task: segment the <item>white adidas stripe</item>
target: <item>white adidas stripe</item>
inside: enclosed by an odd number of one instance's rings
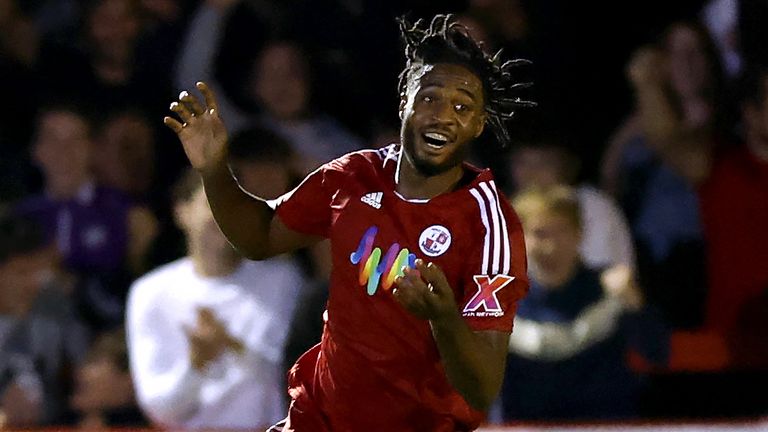
[[[496,206],[495,198],[487,183],[485,182],[480,183],[480,187],[483,191],[487,199],[487,203],[490,207],[491,219],[493,223],[493,258],[491,272],[490,274],[498,274],[499,272],[501,256],[501,241],[500,237],[501,231],[499,216]]]
[[[511,269],[511,257],[508,231],[505,217],[501,208],[499,196],[494,181],[480,183],[479,188],[471,188],[470,192],[478,203],[482,222],[486,230],[484,241],[483,260],[481,271],[485,274],[497,274],[501,273],[508,274]],[[494,245],[491,251],[491,241]]]
[[[488,270],[488,266],[490,250],[490,228],[485,204],[482,195],[478,192],[476,188],[471,188],[470,192],[475,198],[478,204],[480,210],[481,220],[485,228],[483,258],[481,269],[481,274],[489,274]]]
[[[511,270],[511,259],[510,242],[506,218],[501,208],[498,192],[494,180],[490,181],[491,188],[495,196],[497,210],[501,220],[504,253],[504,257],[503,264],[504,262],[503,273],[508,275]]]

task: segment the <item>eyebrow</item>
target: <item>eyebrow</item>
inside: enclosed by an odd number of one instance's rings
[[[470,97],[473,101],[473,102],[477,102],[477,96],[472,92],[462,87],[458,87],[457,89],[458,91],[463,93]],[[427,84],[421,88],[424,89],[428,89],[432,87],[441,88],[445,88],[445,86],[441,84],[437,83],[425,83]]]

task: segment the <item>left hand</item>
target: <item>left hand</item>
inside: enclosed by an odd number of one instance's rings
[[[399,276],[395,281],[396,286],[393,292],[395,299],[408,311],[419,318],[432,321],[440,321],[457,314],[457,307],[453,292],[442,270],[434,263],[426,263],[418,258],[415,269],[405,268],[403,276]]]
[[[618,299],[624,307],[631,311],[639,311],[644,305],[644,299],[642,291],[636,282],[634,273],[629,266],[622,264],[618,264],[605,270],[601,275],[601,283],[606,296]]]

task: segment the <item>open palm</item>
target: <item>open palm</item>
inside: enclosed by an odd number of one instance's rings
[[[203,172],[225,161],[227,154],[227,132],[219,113],[217,102],[212,90],[204,82],[198,82],[196,86],[204,98],[204,106],[197,98],[186,91],[181,92],[179,99],[171,104],[170,109],[177,114],[180,120],[168,116],[164,117],[164,123],[177,134],[192,165],[198,171]]]

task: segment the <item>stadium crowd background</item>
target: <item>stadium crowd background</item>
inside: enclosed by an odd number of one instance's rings
[[[502,188],[512,197],[524,188],[568,184],[599,209],[583,218],[585,236],[616,249],[584,246],[584,262],[593,267],[625,264],[642,292],[645,305],[657,312],[665,329],[652,332],[664,354],[650,362],[637,352],[628,352],[625,360],[640,384],[626,419],[736,419],[768,415],[768,183],[768,53],[765,45],[768,4],[757,0],[574,2],[562,0],[375,1],[353,0],[0,0],[0,71],[3,106],[0,123],[0,409],[5,427],[94,426],[147,426],[158,417],[137,403],[131,373],[124,326],[128,292],[136,278],[187,254],[174,205],[188,165],[176,137],[161,124],[171,100],[198,80],[209,82],[221,97],[222,114],[233,138],[233,168],[243,186],[262,196],[277,197],[317,165],[354,149],[379,147],[399,138],[397,78],[404,63],[395,18],[407,12],[416,18],[452,11],[492,51],[503,48],[507,56],[532,59],[534,65],[521,72],[521,80],[534,80],[531,96],[540,106],[520,115],[512,133],[517,144],[500,155],[481,143],[475,150],[476,164],[492,167]],[[298,355],[319,340],[328,269],[328,252],[322,245],[291,258],[304,277],[281,324],[286,328],[275,370],[277,383]],[[617,419],[615,411],[517,418],[509,401],[497,405],[489,421]],[[559,377],[548,390],[581,396],[580,386]],[[547,403],[541,387],[517,389],[522,396]],[[749,134],[767,147],[743,150]]]

